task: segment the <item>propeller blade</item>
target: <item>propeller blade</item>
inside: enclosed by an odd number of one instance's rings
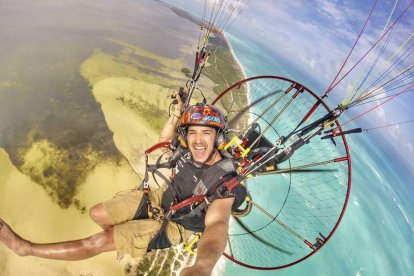
[[[251,235],[252,235],[253,238],[265,245],[271,247],[271,248],[288,255],[293,255],[293,253],[287,250],[277,246],[262,238],[255,233],[244,224],[239,218],[235,217],[234,218],[241,227]]]
[[[237,122],[239,118],[245,114],[245,112],[249,111],[249,109],[262,101],[272,96],[283,92],[283,90],[277,90],[275,91],[270,93],[266,95],[261,97],[254,101],[250,103],[251,104],[242,109],[238,110],[232,110],[232,112],[238,112],[238,113],[235,117],[234,116],[230,122],[229,120],[229,125],[230,127],[233,126],[234,122]]]
[[[281,173],[302,173],[319,172],[335,172],[338,170],[336,169],[292,169],[294,170],[289,170]]]
[[[334,139],[333,138],[332,136],[330,140],[331,140],[331,141],[335,146],[336,148],[337,145]]]
[[[256,176],[271,174],[275,174],[292,173],[303,173],[322,172],[335,172],[338,170],[336,169],[297,169],[291,168],[293,169],[282,169],[271,171],[262,172],[257,174]]]

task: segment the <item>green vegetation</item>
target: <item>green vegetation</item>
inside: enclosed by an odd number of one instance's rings
[[[210,64],[204,68],[203,74],[209,78],[215,83],[217,84],[214,88],[214,93],[219,94],[237,82],[244,79],[244,75],[242,69],[234,58],[227,41],[222,35],[217,35],[214,37],[210,37],[209,41],[211,54],[208,60]],[[231,110],[239,110],[247,105],[248,101],[247,90],[246,86],[241,86],[236,93],[221,98],[222,108],[228,111]],[[248,121],[248,116],[245,116],[238,122],[244,125]],[[231,121],[234,114],[228,114],[228,120]]]
[[[112,160],[116,165],[123,157],[113,143],[113,135],[107,126],[102,111],[89,91],[88,85],[80,75],[57,76],[53,71],[47,71],[51,75],[49,83],[31,87],[21,84],[0,86],[1,95],[5,96],[4,105],[11,101],[18,114],[9,113],[10,118],[2,118],[5,123],[0,135],[0,146],[6,149],[12,162],[17,168],[43,187],[50,196],[60,207],[65,208],[73,205],[81,211],[85,212],[84,204],[75,198],[79,187],[85,180],[89,172],[95,168],[99,162]],[[32,160],[33,154],[38,154],[39,159]],[[37,95],[33,95],[32,89],[36,91]],[[28,69],[30,74],[37,74]],[[19,122],[13,126],[12,122]],[[55,75],[57,80],[52,80]],[[63,64],[70,63],[62,61]]]
[[[142,97],[136,95],[130,97],[132,98],[127,98],[123,96],[115,99],[120,101],[132,110],[139,115],[144,116],[147,121],[157,132],[161,132],[162,129],[168,116],[168,112],[153,104],[146,102]]]
[[[48,140],[42,139],[31,144],[30,148],[20,149],[20,158],[23,162],[19,169],[32,178],[36,182],[42,186],[59,206],[63,208],[67,208],[72,204],[83,213],[87,210],[79,200],[75,199],[79,183],[84,183],[88,173],[100,162],[105,159],[104,155],[91,148],[75,147],[63,148],[59,148]]]
[[[243,79],[242,69],[238,65],[233,56],[225,38],[221,36],[214,37],[210,37],[209,41],[209,45],[211,54],[208,60],[211,65],[204,67],[203,74],[209,78],[218,85],[213,89],[217,94],[223,91],[231,85]]]

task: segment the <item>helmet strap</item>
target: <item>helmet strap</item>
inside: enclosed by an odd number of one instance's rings
[[[207,164],[211,161],[214,160],[215,156],[219,153],[218,152],[217,148],[214,148],[214,149],[210,154],[208,158],[204,163]]]

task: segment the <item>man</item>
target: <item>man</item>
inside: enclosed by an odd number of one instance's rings
[[[177,94],[178,103],[175,111],[164,127],[160,137],[160,142],[171,141],[175,136],[176,125],[180,122],[180,131],[187,145],[187,149],[183,149],[173,170],[174,176],[172,181],[166,191],[159,189],[146,193],[137,189],[121,194],[110,200],[93,206],[90,211],[90,218],[102,227],[103,231],[86,238],[78,240],[54,243],[40,244],[26,240],[14,232],[5,222],[0,219],[0,241],[20,256],[34,256],[45,258],[63,260],[76,260],[85,259],[104,252],[117,250],[119,258],[128,253],[134,257],[142,256],[149,250],[168,247],[186,241],[194,231],[203,232],[199,242],[197,256],[194,266],[184,269],[181,275],[210,275],[216,263],[225,250],[230,217],[232,209],[237,208],[245,200],[246,192],[244,186],[238,185],[230,192],[215,198],[217,188],[235,175],[235,170],[231,160],[222,158],[217,148],[225,127],[225,117],[218,109],[210,105],[200,104],[187,108],[180,119],[182,101]],[[201,195],[205,193],[214,199],[205,209],[203,204],[188,206],[169,212],[169,208],[196,194]]]

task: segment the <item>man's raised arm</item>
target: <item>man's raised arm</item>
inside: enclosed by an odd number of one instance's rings
[[[202,235],[197,247],[197,257],[194,266],[186,268],[182,271],[181,276],[194,275],[198,275],[202,276],[211,274],[214,267],[226,248],[228,235],[229,221],[231,213],[231,210],[234,198],[227,198],[223,199],[217,199],[210,205],[207,211],[205,221],[205,230]]]
[[[176,98],[178,103],[175,106],[174,110],[169,118],[165,124],[159,138],[159,142],[168,142],[172,140],[175,136],[176,132],[175,131],[177,125],[180,119],[182,106],[183,106],[183,102],[178,94],[176,94]]]

